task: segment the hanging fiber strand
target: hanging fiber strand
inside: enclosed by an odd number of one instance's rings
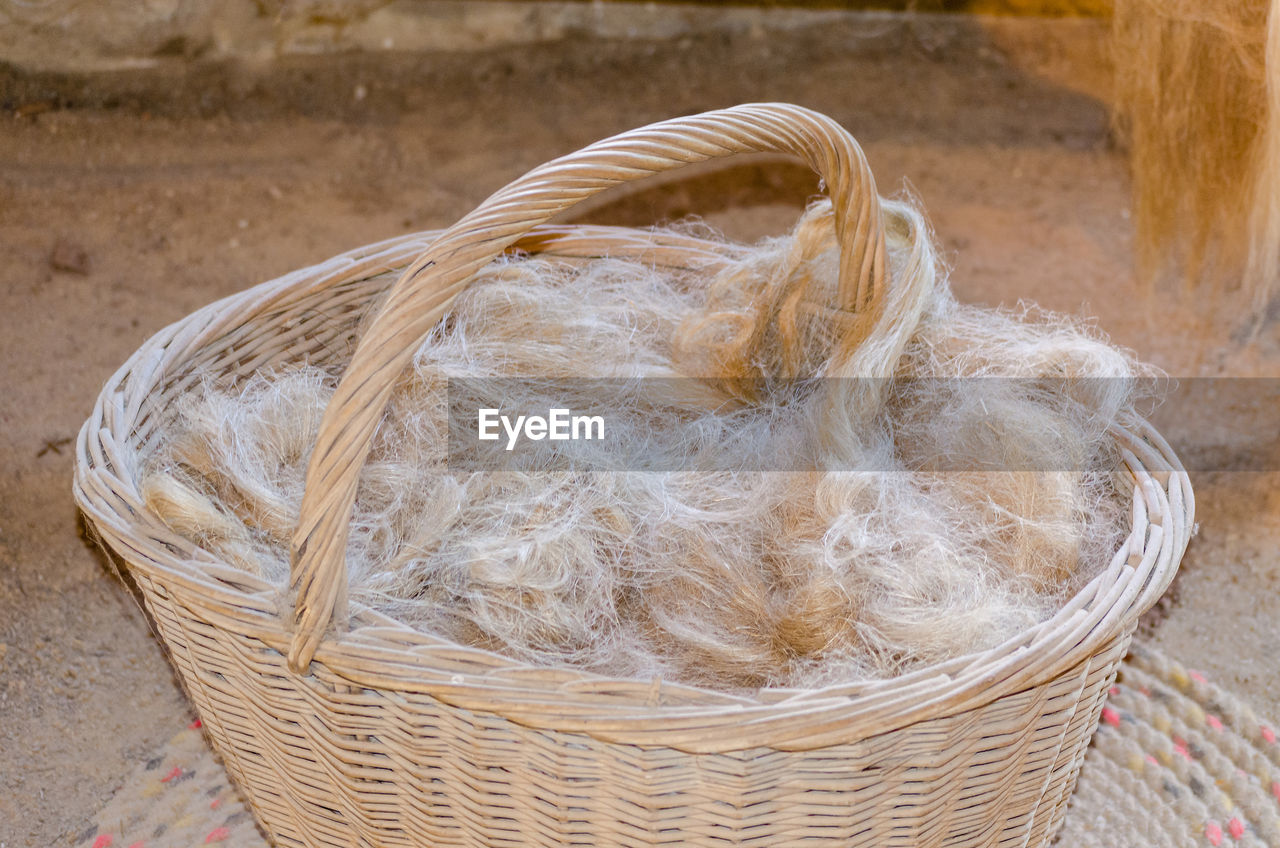
[[[1190,287],[1202,282],[1219,294],[1239,287],[1251,294],[1258,309],[1264,309],[1280,275],[1280,0],[1115,0],[1116,125],[1131,152],[1140,273],[1149,282],[1168,275],[1181,275]]]

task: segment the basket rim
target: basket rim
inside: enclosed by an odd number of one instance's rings
[[[1050,618],[987,651],[976,651],[893,678],[809,689],[763,689],[748,697],[664,681],[617,678],[581,670],[534,667],[493,652],[450,643],[369,609],[354,609],[348,632],[322,640],[309,675],[321,683],[427,695],[458,708],[494,713],[528,727],[587,735],[609,742],[673,748],[697,754],[753,749],[802,750],[860,741],[917,722],[968,710],[1071,672],[1117,639],[1128,639],[1139,615],[1154,603],[1172,579],[1192,531],[1194,498],[1186,472],[1168,444],[1151,426],[1141,421],[1132,432],[1116,433],[1134,484],[1131,531],[1108,565]],[[268,649],[287,656],[292,635],[291,605],[280,589],[223,562],[148,516],[131,478],[130,439],[149,397],[193,355],[225,339],[246,318],[297,298],[322,297],[335,286],[365,280],[401,267],[417,256],[439,231],[425,231],[365,245],[211,303],[155,333],[107,380],[77,440],[74,497],[108,546],[126,562],[184,600],[209,624],[261,642]],[[738,245],[621,227],[543,226],[516,247],[552,256],[588,259],[602,242],[611,245],[610,255],[642,257],[680,267],[706,267],[731,257]]]

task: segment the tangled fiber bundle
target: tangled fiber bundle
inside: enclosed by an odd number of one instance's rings
[[[1119,126],[1130,146],[1141,262],[1148,278],[1173,270],[1181,271],[1189,281],[1242,279],[1263,306],[1280,273],[1280,0],[1116,0],[1114,50],[1117,76],[1116,113]]]
[[[1143,367],[1071,320],[1035,313],[1016,314],[960,305],[941,277],[924,221],[910,204],[884,201],[892,283],[879,314],[866,324],[832,312],[838,257],[829,202],[811,206],[791,235],[737,251],[709,277],[612,259],[580,263],[509,255],[485,268],[417,352],[414,367],[399,382],[362,476],[348,548],[350,598],[425,630],[539,665],[569,665],[615,676],[652,676],[725,690],[814,685],[886,676],[999,643],[1049,616],[1109,559],[1121,540],[1123,479],[1111,429],[1132,419]],[[187,395],[147,462],[141,487],[149,509],[227,562],[288,586],[288,540],[297,522],[308,456],[337,377],[335,369],[301,365],[226,385],[209,378]],[[561,443],[532,442],[515,465],[477,470],[450,454],[450,380],[480,387],[466,403],[521,409],[555,406],[609,408],[610,441],[570,443],[592,470],[565,464]],[[678,453],[685,465],[663,472],[634,470],[655,449]],[[568,398],[583,376],[611,378]],[[495,384],[505,396],[482,397]]]

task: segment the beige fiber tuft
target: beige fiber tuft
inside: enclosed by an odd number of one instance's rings
[[[360,481],[347,554],[351,599],[431,633],[537,665],[577,667],[613,676],[662,679],[733,691],[772,686],[801,687],[886,677],[998,644],[1047,618],[1108,562],[1124,535],[1123,497],[1112,481],[1121,460],[1110,429],[1132,420],[1142,366],[1075,321],[1030,310],[1018,314],[958,304],[949,292],[920,213],[908,203],[884,201],[891,285],[870,328],[824,306],[835,299],[838,256],[829,201],[812,205],[791,235],[744,249],[711,276],[616,259],[581,263],[511,254],[486,266],[424,343],[396,387]],[[343,364],[283,366],[231,382],[207,376],[179,401],[175,421],[145,459],[140,489],[149,510],[219,558],[285,588],[309,455]],[[571,448],[609,470],[568,470],[559,444],[536,442],[516,466],[481,472],[448,456],[450,380],[503,386],[506,397],[475,397],[473,406],[607,406],[615,437],[603,447],[582,441]],[[658,441],[689,470],[633,471]],[[571,379],[612,378],[585,388],[575,399]]]

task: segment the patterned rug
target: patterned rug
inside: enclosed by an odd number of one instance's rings
[[[1135,642],[1114,686],[1088,754],[1066,820],[1055,845],[1062,848],[1280,848],[1280,751],[1276,726],[1259,718],[1247,705],[1194,670],[1186,669],[1149,647]],[[76,848],[184,848],[215,844],[229,848],[267,848],[268,843],[204,740],[197,720],[136,770],[75,843]]]

